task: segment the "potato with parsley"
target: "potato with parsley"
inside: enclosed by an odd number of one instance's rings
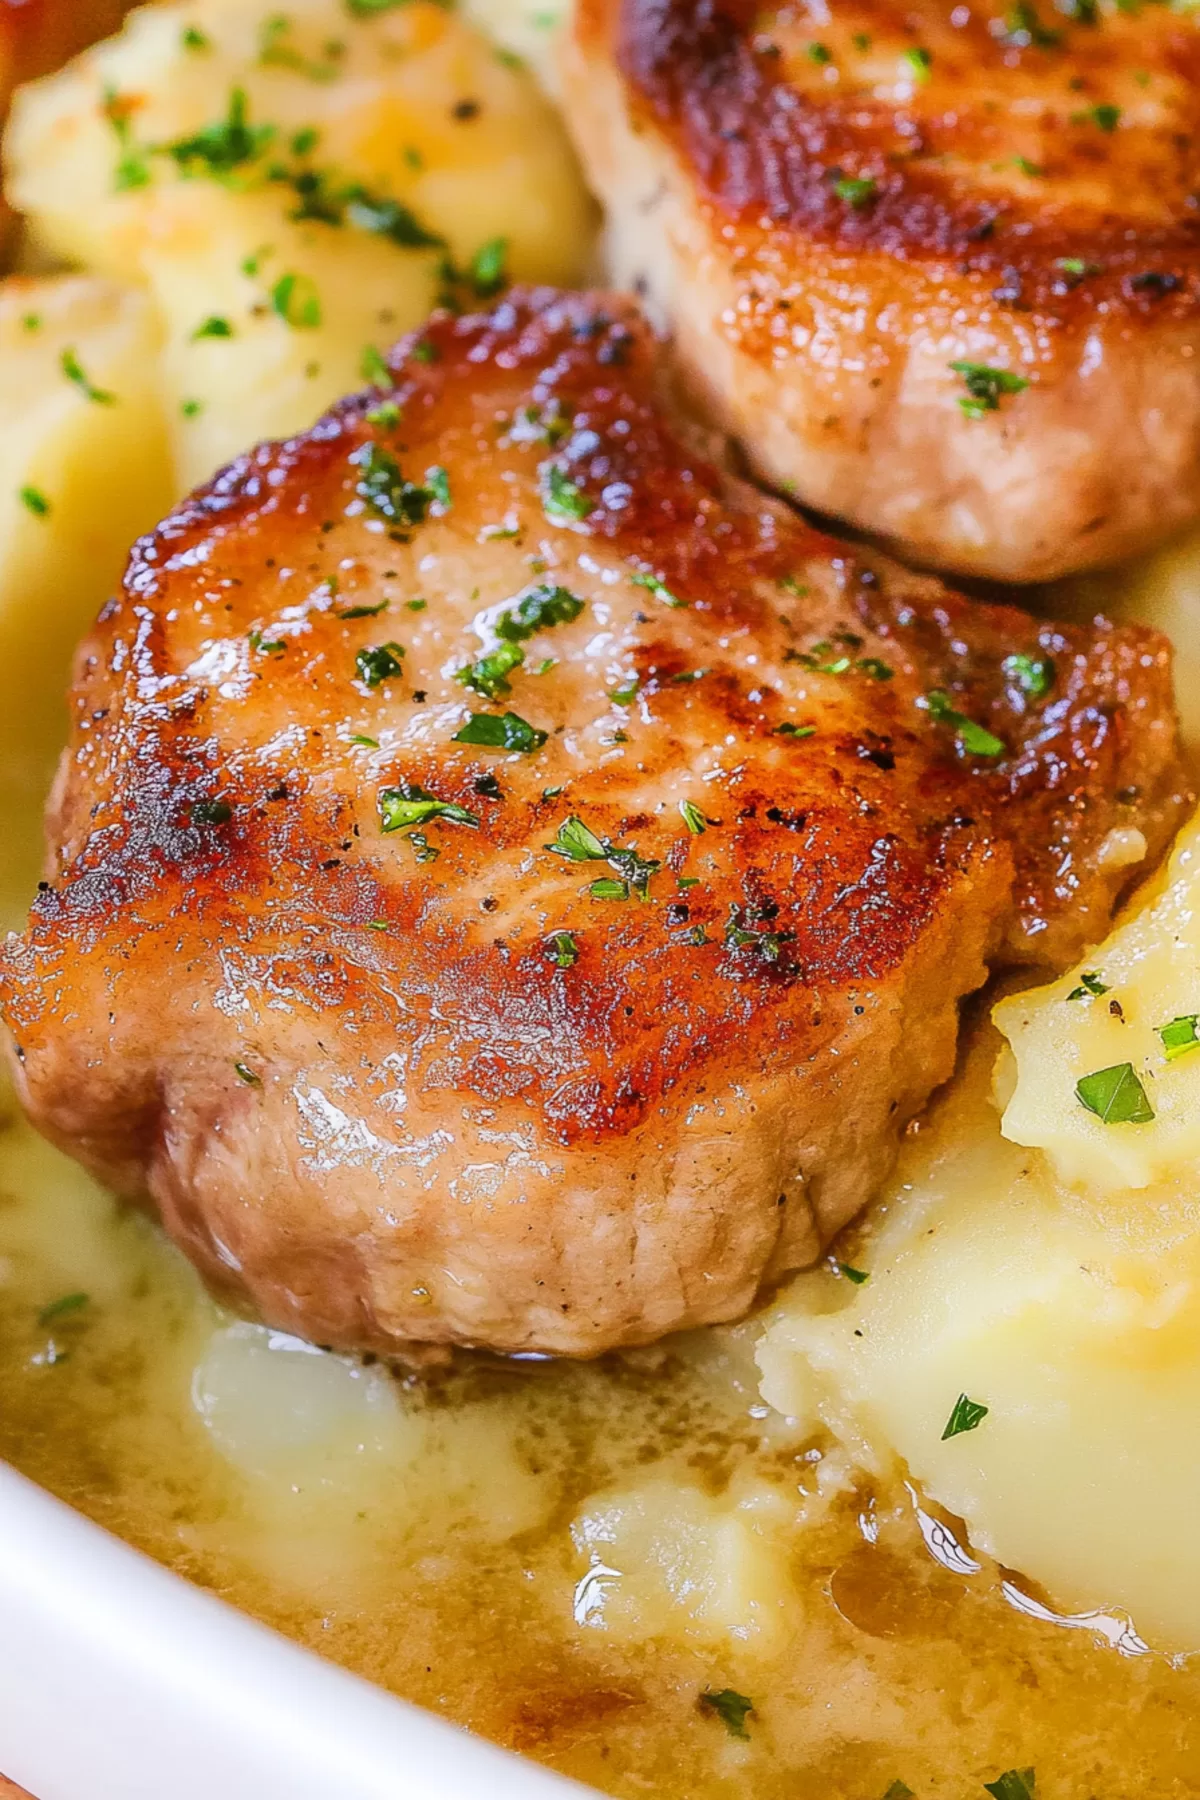
[[[300,429],[373,368],[374,351],[420,321],[443,294],[469,306],[489,297],[509,278],[569,282],[580,274],[591,234],[592,212],[561,126],[527,72],[454,14],[427,0],[295,0],[283,10],[272,0],[195,0],[140,10],[119,35],[18,96],[6,141],[7,193],[28,218],[36,248],[149,286],[164,317],[169,410],[174,419],[180,487],[190,485],[255,440]]]
[[[56,749],[65,731],[64,697],[74,643],[119,580],[131,541],[159,518],[171,500],[170,455],[158,388],[159,327],[154,309],[144,294],[95,277],[56,277],[38,280],[12,277],[0,285],[0,543],[0,661],[5,669],[8,696],[0,725],[4,769],[20,786],[39,776],[46,758]]]

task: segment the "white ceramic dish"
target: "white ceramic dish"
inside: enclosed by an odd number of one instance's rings
[[[567,1800],[592,1793],[404,1703],[309,1653],[162,1569],[0,1463],[0,1768],[42,1800]]]

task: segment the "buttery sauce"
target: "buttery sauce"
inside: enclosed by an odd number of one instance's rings
[[[1200,1664],[1146,1648],[1117,1616],[1056,1623],[1053,1599],[971,1551],[962,1524],[921,1501],[902,1475],[864,1477],[828,1435],[808,1436],[762,1403],[753,1355],[761,1324],[695,1334],[654,1351],[579,1366],[469,1358],[420,1376],[323,1354],[222,1313],[149,1221],[117,1204],[31,1132],[7,1097],[0,1132],[0,1453],[47,1488],[162,1562],[330,1658],[411,1699],[614,1795],[684,1800],[881,1800],[898,1781],[918,1796],[980,1794],[1006,1770],[1035,1768],[1037,1800],[1101,1800],[1200,1793]],[[37,864],[38,806],[29,793],[4,797],[4,923],[16,923]],[[726,1689],[753,1702],[738,1736],[703,1697]]]

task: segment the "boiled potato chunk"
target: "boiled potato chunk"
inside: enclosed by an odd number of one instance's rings
[[[1012,1048],[1002,1074],[1010,1088],[1002,1128],[1006,1138],[1046,1153],[1061,1178],[1105,1192],[1166,1186],[1189,1197],[1200,1191],[1200,830],[1195,821],[1183,835],[1150,897],[1072,972],[1051,985],[1005,999],[995,1010],[995,1021]]]
[[[29,219],[35,248],[149,286],[166,320],[168,379],[182,488],[210,474],[216,464],[260,439],[305,428],[338,395],[363,383],[364,351],[386,344],[426,316],[445,286],[446,258],[461,275],[457,290],[468,304],[495,291],[501,275],[569,284],[580,276],[592,234],[592,212],[562,127],[526,70],[450,11],[427,0],[360,13],[335,0],[195,0],[140,10],[119,35],[18,96],[6,140],[7,192]]]
[[[766,1400],[809,1426],[821,1421],[876,1469],[898,1454],[926,1493],[966,1520],[972,1544],[1042,1585],[1062,1612],[1119,1608],[1151,1643],[1173,1650],[1200,1648],[1200,1535],[1194,1529],[1200,1460],[1200,1194],[1195,1186],[1107,1196],[1060,1186],[1043,1156],[1002,1138],[990,1085],[999,1039],[984,1026],[965,1070],[906,1152],[863,1240],[843,1253],[867,1279],[859,1285],[828,1271],[802,1277],[782,1300],[758,1350]]]
[[[689,1482],[660,1475],[636,1487],[595,1495],[572,1524],[572,1538],[585,1569],[575,1589],[575,1619],[582,1628],[600,1630],[629,1643],[662,1637],[692,1644],[717,1644],[734,1640],[764,1651],[776,1646],[786,1625],[788,1594],[785,1529],[794,1522],[780,1493],[763,1487],[739,1496],[711,1497]]]
[[[74,644],[119,581],[129,547],[170,505],[172,486],[170,459],[157,382],[159,329],[154,309],[143,294],[91,276],[34,280],[14,277],[0,284],[0,655],[6,674],[6,703],[0,718],[0,752],[6,777],[19,785],[37,779],[65,733],[65,692]]]

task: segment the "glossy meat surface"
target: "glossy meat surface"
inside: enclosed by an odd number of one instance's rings
[[[1081,0],[1078,5],[952,6],[949,0],[848,0],[833,7],[754,8],[735,0],[582,0],[565,61],[566,111],[593,184],[608,207],[614,276],[650,296],[671,325],[688,379],[768,480],[817,508],[871,530],[922,563],[1009,580],[1038,579],[1133,554],[1200,511],[1200,29],[1195,11]]]
[[[73,732],[49,814],[49,868],[24,940],[9,940],[0,981],[24,1101],[39,1126],[124,1193],[151,1195],[170,1231],[207,1274],[281,1325],[325,1342],[386,1350],[415,1340],[583,1355],[741,1312],[765,1280],[810,1260],[887,1169],[898,1132],[953,1065],[958,997],[983,981],[987,959],[1061,961],[1098,936],[1139,852],[1159,849],[1181,806],[1166,643],[1144,629],[1042,626],[1017,611],[979,606],[817,533],[689,448],[657,392],[661,350],[629,304],[605,296],[535,292],[499,301],[489,316],[436,320],[393,352],[394,389],[349,400],[303,437],[248,454],[138,544],[123,587],[78,655]]]

